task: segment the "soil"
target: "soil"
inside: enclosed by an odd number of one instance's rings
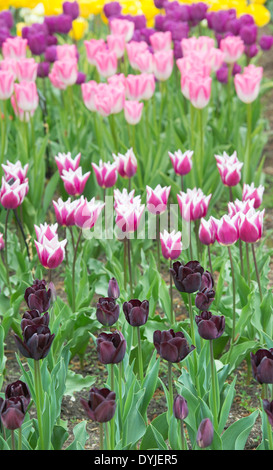
[[[261,390],[261,386],[254,380],[249,372],[246,362],[244,361],[235,372],[237,376],[236,387],[236,394],[232,406],[227,426],[237,420],[247,416],[256,409],[260,407]],[[69,438],[66,442],[66,447],[73,439],[73,435],[72,431],[75,425],[83,420],[87,420],[87,429],[89,433],[89,438],[86,445],[86,450],[99,450],[99,428],[97,423],[88,420],[79,401],[80,397],[87,398],[88,394],[88,389],[81,392],[77,392],[74,397],[64,396],[62,404],[61,419],[67,421],[69,434]],[[75,372],[80,373],[84,376],[90,375],[96,377],[96,387],[102,387],[106,378],[106,370],[103,365],[98,365],[97,354],[93,343],[90,342],[82,365],[78,357],[73,358],[70,365],[71,369]],[[269,187],[268,191],[272,191],[273,165],[273,90],[266,94],[265,115],[269,124],[269,139],[264,151],[266,157],[264,171]],[[7,357],[7,369],[5,379],[5,383],[9,383],[19,378],[20,374],[17,362],[15,356],[16,347],[12,335],[9,335],[6,340],[6,346],[5,353]],[[162,388],[157,388],[148,409],[148,417],[150,421],[166,410],[166,400]],[[259,416],[246,443],[245,450],[255,450],[261,439],[261,421]],[[273,79],[273,47],[272,50],[263,54],[259,63],[264,67],[264,75],[268,78]],[[266,209],[265,225],[264,230],[273,230],[273,206]],[[174,299],[174,308],[181,312],[181,299],[178,294]],[[270,289],[273,285],[273,262],[270,274]],[[166,381],[166,376],[163,374],[161,378]],[[57,288],[58,295],[61,291]]]

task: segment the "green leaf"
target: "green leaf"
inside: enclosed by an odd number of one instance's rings
[[[88,376],[88,375],[84,377],[80,374],[78,374],[69,369],[67,373],[67,376],[65,386],[65,390],[64,394],[73,397],[75,392],[81,391],[82,390],[86,388],[88,389],[94,384],[96,379],[92,376]]]
[[[223,450],[244,450],[245,445],[248,437],[252,429],[259,414],[259,410],[257,410],[247,417],[240,419],[229,426],[222,436]]]
[[[84,420],[75,426],[73,430],[74,440],[66,449],[67,450],[84,450],[84,447],[89,436],[86,430],[86,421]]]

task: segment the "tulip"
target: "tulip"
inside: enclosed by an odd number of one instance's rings
[[[66,153],[68,154],[62,153],[58,153],[57,157],[56,155],[55,157],[55,161],[57,165],[59,171],[60,177],[65,169],[65,171],[66,171],[73,170],[71,171],[76,171],[79,166],[81,157],[81,153],[77,154],[75,158],[73,160],[70,152]]]
[[[76,60],[75,59],[72,59],[68,60],[56,60],[53,65],[52,72],[52,74],[56,76],[57,80],[62,83],[66,86],[71,86],[75,84],[77,80],[78,72],[78,65]]]
[[[113,277],[112,277],[109,282],[108,287],[108,297],[110,297],[115,299],[119,298],[120,295],[120,291],[119,286],[117,280]]]
[[[134,327],[138,327],[143,325],[147,322],[148,318],[149,310],[149,303],[147,300],[141,301],[137,299],[133,299],[127,302],[124,302],[123,307],[124,314],[127,321],[130,325]]]
[[[202,275],[205,271],[198,261],[190,261],[184,265],[180,262],[176,261],[173,265],[170,271],[173,277],[174,282],[177,289],[180,292],[194,293],[200,289],[202,280]]]
[[[215,291],[212,289],[208,288],[204,287],[206,288],[200,289],[196,296],[195,300],[195,304],[198,309],[202,311],[207,311],[214,300],[215,296]]]
[[[37,73],[37,77],[42,78],[48,77],[50,70],[50,63],[48,62],[41,62],[39,63],[38,64]]]
[[[86,50],[87,59],[90,64],[92,65],[96,65],[96,56],[98,52],[105,51],[106,49],[106,45],[103,39],[90,39],[92,40],[88,40],[84,41],[84,45]]]
[[[260,86],[262,75],[261,73],[245,72],[245,71],[241,74],[236,74],[234,81],[235,89],[238,97],[242,102],[247,103],[252,103],[256,99],[258,95],[260,90]]]
[[[63,180],[65,189],[68,194],[74,196],[78,196],[82,194],[85,188],[86,183],[91,173],[90,171],[84,174],[82,174],[82,169],[83,168],[79,167],[74,171],[70,168],[67,172],[67,170],[63,170],[61,175],[61,179]]]
[[[14,335],[15,342],[20,352],[24,357],[33,359],[37,361],[46,357],[48,354],[55,336],[46,325],[36,325],[33,321],[32,324],[25,327],[22,340],[18,335]]]
[[[260,37],[259,44],[261,48],[261,49],[265,51],[270,50],[273,44],[273,36],[267,35],[263,35]]]
[[[14,88],[17,106],[25,112],[30,112],[35,111],[38,106],[39,102],[39,98],[38,96],[36,84],[33,82],[26,82],[24,81],[20,83],[15,83]]]
[[[10,59],[14,59],[18,61],[25,58],[26,56],[27,40],[22,38],[18,36],[10,38],[7,38],[5,41],[2,46],[2,50],[3,58],[5,59],[9,58]]]
[[[181,42],[183,54],[183,56],[185,56],[189,54],[193,51],[207,51],[216,45],[214,39],[208,36],[201,36],[197,37],[193,36],[194,37],[187,38],[183,38]]]
[[[12,96],[14,89],[14,75],[8,71],[2,70],[0,70],[0,100],[7,100]]]
[[[149,100],[153,96],[155,89],[155,78],[153,74],[141,73],[142,74],[135,75],[129,74],[126,78],[125,82],[126,92],[126,99],[136,101],[145,100]]]
[[[163,32],[159,32],[153,33],[150,37],[150,42],[154,52],[163,51],[167,51],[171,49],[172,47],[172,36],[170,31],[167,31]]]
[[[168,153],[170,158],[174,169],[175,173],[182,176],[187,174],[191,171],[192,167],[192,157],[194,152],[189,150],[183,153],[180,149],[173,153],[169,152]]]
[[[62,61],[69,60],[78,60],[78,52],[76,47],[75,44],[70,45],[68,44],[62,44],[64,45],[59,45],[55,46],[56,48],[56,60]]]
[[[161,81],[165,81],[168,80],[172,73],[173,67],[173,50],[170,50],[166,51],[160,51],[155,53],[154,56],[154,74],[157,80]]]
[[[165,331],[158,330],[154,331],[153,338],[154,345],[157,351],[161,358],[171,363],[176,363],[181,361],[195,348],[193,345],[189,347],[188,343],[182,332],[176,332],[172,329]]]
[[[193,106],[198,109],[202,109],[207,106],[209,102],[211,93],[211,84],[212,80],[211,77],[207,77],[203,78],[197,75],[189,83],[189,98]]]
[[[5,209],[15,209],[21,205],[28,191],[28,179],[24,180],[21,184],[19,179],[15,179],[15,181],[11,180],[11,182],[7,182],[3,177],[2,179],[2,185],[0,191],[0,202]]]
[[[20,82],[24,81],[26,82],[31,81],[35,81],[37,77],[38,63],[32,58],[27,58],[21,60],[17,62],[17,77],[19,81]]]
[[[58,267],[62,262],[65,256],[65,245],[67,244],[67,240],[65,239],[61,241],[58,240],[58,235],[56,235],[50,239],[45,236],[42,237],[40,241],[34,241],[40,263],[47,269],[53,269]]]
[[[213,219],[215,224],[216,232],[216,239],[221,245],[228,246],[232,245],[238,241],[239,235],[238,227],[236,225],[235,221],[230,216],[226,215],[225,215],[219,220]]]
[[[255,209],[259,208],[262,203],[264,190],[265,189],[263,185],[259,185],[257,188],[255,187],[253,182],[249,185],[245,183],[243,185],[242,199],[243,201],[254,200],[254,204],[253,205],[254,209]]]
[[[8,399],[16,397],[21,397],[22,399],[25,404],[25,409],[29,405],[31,397],[30,392],[28,385],[20,380],[17,380],[16,382],[10,383],[6,386],[5,394],[5,398]]]
[[[126,178],[132,178],[135,174],[137,170],[137,161],[134,153],[132,148],[130,148],[124,155],[119,153],[118,154],[118,155],[113,154],[113,157],[115,161],[117,167],[117,171],[121,177]]]
[[[140,198],[134,198],[132,202],[129,200],[123,203],[124,204],[118,203],[115,208],[116,216],[115,223],[124,234],[135,232],[138,228],[143,214],[144,213],[145,205],[140,203]]]
[[[147,43],[144,41],[136,42],[138,41],[130,41],[130,42],[126,44],[126,50],[130,64],[133,69],[137,69],[138,67],[136,61],[136,59],[137,55],[145,51],[147,51],[148,47]]]
[[[98,86],[97,82],[96,82],[92,80],[90,81],[82,84],[81,87],[83,100],[86,107],[91,111],[96,111],[95,97],[96,91],[97,93]]]
[[[22,167],[22,165],[20,161],[13,163],[8,160],[7,159],[6,164],[2,164],[2,167],[4,171],[5,177],[5,179],[8,183],[10,179],[16,180],[14,179],[19,179],[20,183],[24,183],[27,179],[27,173],[29,165],[27,164]]]
[[[180,209],[181,214],[184,220],[189,221],[193,221],[201,218],[207,216],[208,206],[212,195],[205,196],[201,189],[196,188],[192,189],[188,188],[186,192],[181,192],[177,196],[178,202]]]
[[[4,250],[5,246],[5,242],[3,236],[2,232],[1,234],[0,232],[0,251]]]
[[[80,17],[72,21],[72,29],[69,33],[69,36],[75,41],[79,41],[83,38],[85,34],[88,29],[88,21],[85,19],[81,17]]]
[[[261,349],[257,350],[255,354],[251,352],[250,354],[252,370],[254,378],[261,384],[273,384],[273,348],[269,349]]]
[[[37,55],[39,56],[44,53],[47,47],[47,38],[44,32],[42,31],[35,31],[35,32],[28,34],[27,38],[28,44],[28,46],[30,50],[33,55]]]
[[[114,19],[110,19],[109,23],[111,32],[111,34],[118,35],[123,35],[125,39],[126,42],[129,42],[132,38],[134,32],[134,28],[135,28],[134,22],[125,19],[121,19],[115,18]]]
[[[208,245],[214,244],[215,240],[216,240],[215,227],[214,223],[212,218],[210,217],[207,221],[203,218],[202,217],[200,221],[199,232],[199,238],[202,244]]]
[[[135,125],[139,123],[141,119],[143,106],[143,103],[139,103],[138,101],[125,101],[124,106],[124,115],[127,122],[131,125]]]
[[[29,310],[25,312],[24,313],[21,322],[21,326],[22,332],[28,326],[32,325],[39,326],[44,326],[48,327],[49,325],[49,314],[50,313],[46,312],[42,315],[40,313],[37,309],[32,309],[34,310]]]
[[[103,298],[99,298],[99,301],[97,302],[96,315],[97,318],[100,323],[105,326],[111,326],[115,323],[116,323],[119,317],[119,313],[120,309],[118,304],[116,304],[115,298],[108,296],[110,297]],[[113,292],[111,291],[108,293],[110,294]]]
[[[69,227],[75,225],[75,218],[74,220],[75,211],[79,203],[79,201],[77,200],[71,201],[71,198],[69,198],[65,201],[63,201],[60,197],[56,203],[56,201],[52,201],[54,207],[56,218],[58,224],[64,227]]]
[[[108,35],[107,38],[107,43],[109,50],[115,53],[117,58],[119,59],[122,57],[123,57],[125,49],[125,39],[124,35]]]
[[[16,397],[12,397],[3,401],[1,408],[1,420],[4,427],[12,431],[21,427],[25,418],[26,408],[25,404],[22,398],[20,396]]]
[[[173,231],[169,234],[165,229],[163,233],[164,234],[160,233],[160,237],[162,253],[165,259],[172,260],[173,260],[177,259],[180,255],[182,251],[181,232],[177,232]]]
[[[116,331],[113,333],[105,333],[103,332],[98,335],[97,342],[97,348],[98,358],[101,363],[106,364],[115,364],[119,363],[123,360],[126,350],[126,341],[124,337],[121,332]]]
[[[145,73],[149,74],[154,73],[155,64],[155,60],[153,52],[152,54],[148,49],[137,54],[134,58],[134,65],[135,69],[142,73]]]
[[[173,413],[176,419],[181,420],[183,420],[187,418],[189,412],[188,408],[187,401],[185,398],[180,395],[177,395],[174,400],[173,407]]]
[[[5,59],[0,62],[0,66],[1,72],[8,72],[12,74],[15,81],[17,78],[17,61],[14,59]]]
[[[75,224],[82,229],[91,229],[95,224],[104,206],[104,203],[94,201],[96,200],[93,198],[89,201],[82,196],[79,203],[78,207],[76,209],[74,217],[75,217]]]
[[[98,165],[92,162],[92,166],[96,176],[97,181],[99,185],[100,186],[104,188],[109,188],[115,185],[115,184],[117,180],[117,171],[116,164],[114,163],[107,162],[107,163],[100,160]]]
[[[217,163],[217,167],[219,171],[223,184],[227,186],[233,186],[237,185],[240,181],[241,177],[241,170],[243,166],[243,162],[240,162],[237,157],[237,153],[236,151],[230,156],[224,151],[223,156],[215,155],[215,158]]]
[[[148,211],[154,214],[158,215],[162,213],[166,210],[171,187],[162,187],[158,184],[154,190],[147,185],[146,187],[147,197],[147,207]]]
[[[76,19],[79,15],[80,14],[79,5],[77,1],[71,2],[67,2],[69,1],[62,3],[63,12],[66,16],[67,15],[71,16],[72,20]]]
[[[127,205],[135,203],[139,204],[140,202],[140,197],[134,197],[135,191],[135,190],[130,191],[130,192],[125,188],[121,191],[118,189],[114,189],[114,208],[118,207],[119,205],[124,206],[122,205]]]
[[[47,289],[46,287],[46,283],[44,280],[40,280],[36,279],[31,286],[26,289],[24,294],[24,298],[27,304],[30,309],[36,309],[40,313],[46,312],[49,308],[51,303],[52,296],[52,292],[51,288]]]
[[[116,408],[116,404],[115,400],[116,396],[115,392],[113,392],[106,388],[99,389],[95,387],[92,387],[89,392],[89,397],[88,401],[81,398],[80,401],[83,407],[89,418],[100,423],[108,422],[112,419],[115,413]]]
[[[60,78],[56,70],[57,69],[53,67],[51,71],[48,76],[51,82],[54,87],[61,90],[65,90],[67,87],[67,86]]]
[[[197,444],[200,448],[204,448],[209,447],[212,443],[213,439],[214,431],[212,423],[209,418],[204,418],[201,422],[198,428],[197,436],[196,438]]]
[[[240,213],[238,225],[239,233],[239,238],[246,243],[254,243],[260,240],[262,236],[263,224],[264,210],[260,212],[253,209],[246,214]]]
[[[222,39],[220,44],[220,48],[225,55],[224,56],[224,61],[229,64],[232,64],[238,61],[238,60],[242,55],[244,51],[244,43],[242,39],[240,37],[236,36],[227,36],[226,38]]]
[[[117,68],[117,57],[115,52],[113,51],[106,50],[104,51],[100,51],[96,53],[95,60],[95,64],[100,75],[106,78],[107,78],[115,74],[116,74]]]
[[[210,311],[202,311],[201,315],[196,315],[195,320],[198,327],[198,332],[200,336],[204,339],[209,340],[217,339],[223,334],[225,326],[225,317],[223,316],[212,315]]]

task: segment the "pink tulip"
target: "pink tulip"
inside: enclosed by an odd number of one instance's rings
[[[20,160],[15,163],[11,163],[11,162],[7,160],[6,164],[2,164],[2,167],[4,171],[5,177],[5,179],[7,182],[11,179],[19,179],[20,183],[22,184],[26,180],[29,164],[26,164],[23,168]]]
[[[50,80],[50,81],[54,87],[61,90],[65,90],[67,87],[67,85],[61,80],[56,68],[53,67],[50,73],[49,73],[48,77]]]
[[[69,60],[59,60],[55,61],[53,65],[52,71],[53,75],[55,73],[58,81],[62,83],[66,86],[71,86],[75,84],[77,80],[78,74],[78,65],[76,60],[75,59],[71,59]]]
[[[125,39],[126,42],[129,42],[132,38],[134,31],[135,26],[133,22],[125,19],[121,19],[115,18],[109,21],[110,25],[111,34],[116,35],[123,35]]]
[[[124,74],[122,73],[117,73],[119,74],[112,75],[112,76],[107,78],[107,80],[108,84],[112,85],[116,87],[125,88],[126,86],[126,78]]]
[[[237,241],[239,237],[239,233],[238,229],[234,220],[227,215],[224,215],[220,220],[214,219],[213,218],[216,229],[216,239],[220,245],[228,246],[232,245],[237,242]]]
[[[38,106],[39,102],[39,99],[35,82],[22,82],[20,83],[15,83],[14,88],[16,100],[16,102],[19,108],[25,112],[28,112],[35,111]]]
[[[73,226],[75,225],[75,211],[79,203],[79,200],[75,200],[73,201],[69,198],[65,201],[63,201],[60,197],[57,202],[52,200],[54,208],[56,217],[56,219],[58,224],[64,227]]]
[[[189,55],[194,51],[200,52],[204,51],[205,52],[214,47],[215,43],[214,39],[208,36],[201,36],[197,37],[193,36],[189,38],[183,38],[181,41],[181,45],[183,53],[183,57]]]
[[[137,101],[125,101],[124,106],[124,115],[127,122],[132,125],[135,125],[139,123],[141,119],[143,106],[144,104]]]
[[[243,185],[242,199],[243,201],[254,200],[254,209],[255,209],[259,208],[262,203],[264,190],[265,189],[263,185],[259,185],[256,189],[253,182],[249,185],[245,183]]]
[[[262,236],[263,228],[263,223],[264,211],[256,211],[253,209],[244,214],[240,212],[239,225],[238,224],[239,232],[239,237],[243,242],[250,243],[254,243],[260,240]]]
[[[160,240],[161,244],[162,254],[164,258],[170,260],[174,260],[178,258],[181,254],[182,251],[181,232],[177,232],[173,231],[169,234],[165,229],[164,232],[160,234]]]
[[[180,149],[173,153],[169,152],[168,153],[170,158],[174,169],[175,173],[182,176],[187,174],[191,171],[192,165],[192,161],[193,151],[188,150],[183,153]]]
[[[141,52],[135,56],[134,60],[135,64],[135,68],[142,73],[154,73],[154,66],[155,68],[154,62],[155,64],[154,54],[149,51],[150,50],[146,50],[142,52]]]
[[[169,196],[171,188],[171,186],[167,187],[162,187],[158,184],[155,189],[153,189],[147,185],[146,187],[147,197],[147,207],[148,211],[154,214],[160,214],[164,212],[166,210]]]
[[[172,47],[172,38],[171,31],[168,31],[164,32],[157,32],[151,35],[150,38],[150,42],[154,52],[163,51],[167,51],[171,49]]]
[[[122,57],[123,57],[125,49],[125,39],[124,35],[108,35],[107,38],[107,43],[109,50],[115,53],[117,58],[119,59]]]
[[[230,156],[224,151],[223,156],[215,155],[216,160],[218,169],[223,183],[227,186],[233,186],[237,185],[240,181],[241,177],[241,171],[243,163],[238,160],[237,155],[236,151]]]
[[[48,231],[46,229],[42,236],[40,233],[38,241],[34,241],[40,263],[47,269],[54,269],[58,267],[62,262],[65,256],[65,247],[67,243],[66,239],[59,241],[57,233],[52,234],[50,229],[49,231],[49,236],[47,236]]]
[[[109,93],[109,97],[111,97],[111,114],[117,114],[121,112],[123,110],[125,101],[125,88],[121,88],[120,86],[112,85],[108,85]]]
[[[45,222],[44,224],[36,225],[34,225],[34,227],[36,235],[38,242],[42,243],[44,237],[45,237],[49,240],[52,240],[57,234],[58,225],[57,223],[53,224],[49,224]]]
[[[192,189],[188,188],[186,192],[180,192],[180,194],[177,194],[178,203],[179,205],[182,218],[187,221],[193,221],[201,218],[207,216],[208,206],[212,195],[205,196],[201,189],[196,188]]]
[[[106,44],[104,40],[102,39],[93,39],[89,40],[85,40],[84,43],[85,48],[88,62],[92,65],[96,65],[96,54],[99,52],[105,51],[106,49]]]
[[[98,85],[94,94],[94,100],[95,110],[103,116],[108,116],[111,114],[117,114],[122,111],[124,107],[125,99],[125,89],[119,86],[115,86],[104,83],[98,84]]]
[[[130,64],[133,69],[137,69],[138,68],[135,58],[136,60],[137,55],[147,50],[148,46],[146,42],[144,41],[136,42],[138,41],[132,41],[126,44],[126,49],[129,61]]]
[[[215,243],[216,237],[215,225],[213,220],[211,216],[208,220],[203,219],[202,217],[200,221],[199,232],[199,238],[202,244],[206,245],[210,245]]]
[[[247,103],[251,103],[258,97],[260,89],[260,85],[262,77],[262,74],[259,69],[264,70],[260,67],[256,67],[257,71],[252,69],[245,67],[243,74],[236,74],[234,78],[234,83],[236,92],[238,97],[242,102]]]
[[[2,50],[3,58],[6,59],[14,59],[18,61],[25,58],[26,57],[27,41],[27,40],[22,38],[19,36],[14,36],[16,37],[7,38],[4,42],[2,46]]]
[[[19,178],[12,183],[6,181],[4,177],[2,179],[2,185],[0,191],[0,202],[5,209],[15,209],[21,205],[27,193],[29,188],[28,183],[28,179],[25,179],[23,183],[20,182]]]
[[[3,71],[10,72],[13,76],[15,81],[17,78],[17,61],[14,59],[8,59],[10,58],[3,60],[0,63],[0,67],[1,71]]]
[[[122,232],[127,234],[135,232],[138,228],[143,215],[145,209],[145,205],[140,203],[140,198],[135,197],[132,202],[127,202],[127,204],[117,204],[115,208],[116,213],[116,217],[115,221],[117,226]]]
[[[61,177],[64,183],[64,187],[66,191],[69,195],[78,196],[82,194],[84,190],[87,181],[90,175],[90,171],[84,174],[82,174],[82,168],[80,167],[75,170],[70,169],[67,171],[68,170],[63,170]]]
[[[14,95],[12,95],[11,98],[11,103],[15,114],[19,119],[20,121],[25,122],[29,122],[34,113],[35,110],[33,110],[29,112],[27,110],[27,112],[20,108],[17,103]]]
[[[95,93],[96,95],[98,85],[96,81],[92,80],[90,81],[82,84],[81,87],[83,100],[86,107],[91,111],[96,111],[95,100]]]
[[[121,177],[126,178],[130,178],[134,176],[137,170],[137,161],[132,148],[131,148],[123,155],[119,153],[117,156],[113,154],[113,157],[115,161],[117,166],[117,170]]]
[[[98,71],[100,75],[106,78],[116,74],[117,70],[117,65],[118,65],[116,53],[113,51],[106,50],[97,53],[95,58],[96,62],[96,66]]]
[[[155,53],[154,56],[154,74],[157,80],[162,81],[166,81],[171,76],[173,68],[173,50],[169,50],[167,51],[160,51]]]
[[[28,82],[35,81],[37,77],[38,63],[32,58],[27,58],[21,60],[17,62],[17,77],[20,83],[21,82],[23,81]]]
[[[144,100],[149,100],[153,96],[155,89],[155,78],[153,74],[142,73],[137,75],[129,74],[126,79],[126,96],[128,100],[133,100],[137,101]]]
[[[121,191],[118,189],[114,189],[114,208],[115,208],[119,205],[123,206],[124,204],[125,206],[134,202],[134,198],[135,190],[130,191],[129,194],[126,188],[122,188],[124,189]]]
[[[14,90],[14,78],[13,74],[7,71],[0,70],[0,100],[5,100],[9,99],[12,95]]]
[[[233,202],[229,202],[228,205],[228,215],[235,220],[236,220],[236,224],[238,219],[237,217],[239,213],[247,214],[246,213],[250,210],[254,208],[254,199],[250,199],[246,201],[241,201],[237,199]]]
[[[115,185],[115,184],[117,180],[117,170],[116,163],[104,162],[100,160],[98,165],[92,162],[92,166],[96,176],[97,181],[99,185],[100,186],[104,188],[109,188]]]
[[[198,61],[194,60],[193,55],[188,55],[177,60],[176,63],[179,70],[182,76],[182,78],[186,75],[190,75],[194,73],[196,74],[197,73],[203,77],[208,76],[210,75],[211,71],[211,65],[199,57]]]
[[[56,48],[57,56],[57,60],[63,61],[68,60],[78,60],[78,55],[77,48],[75,44],[69,45],[71,44],[64,44],[62,45],[57,45]]]
[[[71,170],[76,171],[80,164],[81,154],[82,153],[77,154],[75,158],[73,160],[70,152],[66,153],[68,154],[62,153],[58,153],[57,157],[56,155],[55,157],[55,161],[57,165],[59,172],[60,175],[62,175],[63,171],[67,171]]]
[[[204,78],[200,76],[196,75],[193,80],[189,81],[189,98],[193,106],[198,109],[202,109],[208,105],[210,99],[211,93],[211,85],[212,81],[211,77],[206,77]]]
[[[185,57],[191,59],[193,63],[198,64],[203,64],[203,66],[207,66],[207,70],[210,70],[209,69],[214,72],[219,69],[222,65],[224,61],[224,53],[220,49],[213,47],[206,51],[193,51],[190,55]]]
[[[89,201],[82,196],[80,199],[79,205],[77,206],[74,217],[75,219],[75,224],[79,227],[83,229],[91,229],[95,225],[102,210],[105,205],[104,203],[98,202],[93,198]]]
[[[238,61],[238,60],[242,55],[244,51],[245,48],[243,40],[238,36],[228,36],[224,38],[223,38],[220,43],[220,49],[224,54],[224,62],[225,62],[229,64],[233,64]]]

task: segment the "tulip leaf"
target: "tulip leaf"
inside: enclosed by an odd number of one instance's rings
[[[80,374],[76,373],[69,369],[67,373],[67,376],[65,384],[65,390],[64,395],[71,396],[69,397],[74,398],[74,393],[77,392],[81,391],[84,389],[90,389],[90,388],[95,382],[95,377],[86,375],[85,377]]]
[[[140,450],[158,449],[160,445],[162,449],[167,449],[165,442],[168,436],[167,412],[164,412],[155,418],[147,428],[145,434],[142,439],[140,445]]]
[[[250,415],[246,417],[242,418],[235,422],[231,424],[223,434],[222,436],[223,450],[244,450],[245,445],[250,432],[254,425],[257,418],[259,414],[259,410],[256,410]]]
[[[228,418],[230,410],[235,394],[235,390],[236,376],[228,387],[228,391],[222,404],[220,412],[218,427],[218,433],[221,434],[226,424],[226,422]]]
[[[74,441],[65,449],[68,450],[84,450],[84,447],[89,437],[88,433],[86,430],[86,422],[85,420],[77,424],[73,429]]]

